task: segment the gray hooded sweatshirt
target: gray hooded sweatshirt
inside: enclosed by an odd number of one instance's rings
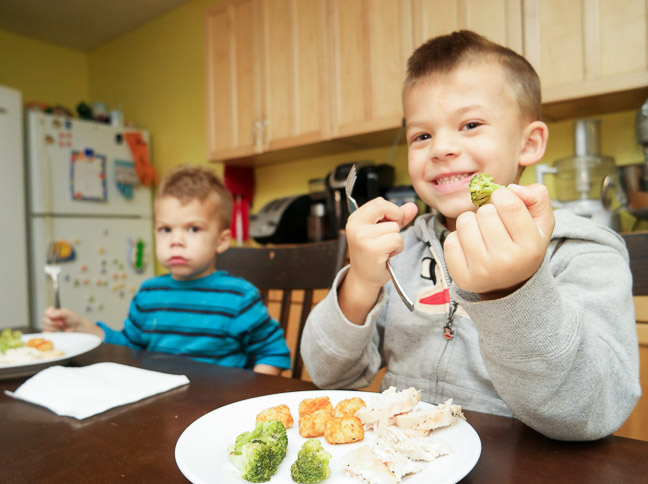
[[[591,440],[609,435],[624,423],[640,395],[638,349],[628,256],[623,240],[615,232],[565,210],[555,210],[555,230],[546,257],[537,272],[517,291],[498,300],[480,301],[477,294],[465,292],[450,281],[441,249],[447,230],[430,214],[418,217],[413,226],[403,232],[405,251],[391,259],[396,275],[411,299],[415,300],[415,311],[409,312],[389,281],[362,326],[347,321],[339,306],[335,289],[314,308],[305,326],[301,351],[308,374],[319,388],[360,388],[368,386],[382,366],[387,366],[381,389],[394,386],[400,389],[412,387],[422,390],[422,400],[439,404],[451,398],[464,409],[515,417],[550,438],[565,440]],[[349,268],[341,270],[332,287],[337,290]]]

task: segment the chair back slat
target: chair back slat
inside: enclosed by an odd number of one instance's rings
[[[249,281],[259,289],[264,301],[271,311],[275,314],[276,304],[280,306],[276,317],[287,337],[289,330],[296,340],[293,348],[292,377],[301,378],[303,365],[300,353],[301,339],[305,323],[314,301],[314,290],[330,288],[336,275],[348,259],[345,234],[341,231],[339,237],[334,240],[314,243],[294,245],[281,245],[257,248],[232,247],[218,257],[217,267]],[[303,298],[301,304],[296,299],[302,292]],[[274,294],[277,290],[283,291],[280,298]],[[297,312],[292,311],[297,305],[301,306]],[[291,324],[297,326],[291,329]]]
[[[625,241],[630,257],[630,266],[633,277],[633,295],[638,296],[643,296],[648,295],[648,231],[624,233],[621,235]]]

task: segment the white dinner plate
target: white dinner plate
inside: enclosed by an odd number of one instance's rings
[[[240,433],[254,429],[256,416],[261,410],[281,404],[288,404],[295,423],[288,431],[289,444],[286,459],[280,464],[277,474],[270,480],[270,484],[294,484],[290,476],[290,467],[297,457],[298,452],[305,440],[298,434],[298,406],[303,399],[328,396],[333,405],[346,398],[359,397],[368,402],[377,394],[358,391],[327,390],[283,393],[253,398],[227,405],[212,411],[201,417],[188,426],[178,440],[175,450],[176,463],[185,477],[195,484],[245,484],[238,471],[229,459],[227,448]],[[428,463],[422,463],[423,470],[419,473],[404,477],[402,483],[407,484],[448,484],[457,482],[471,471],[477,462],[481,453],[481,441],[472,426],[462,419],[458,419],[455,425],[434,431],[432,435],[447,442],[452,449],[452,453]],[[375,441],[375,434],[371,431],[366,431],[364,440],[358,443],[331,446],[322,438],[318,439],[333,456],[330,462],[331,475],[323,484],[357,484],[362,482],[345,474],[341,463],[343,455],[356,447]],[[416,408],[426,408],[429,404],[422,402]]]
[[[66,363],[73,358],[90,351],[100,345],[101,339],[95,335],[83,333],[32,333],[22,335],[21,339],[25,343],[31,339],[36,338],[44,338],[53,342],[55,350],[63,351],[63,355],[45,359],[31,361],[26,363],[4,364],[0,363],[0,379],[6,379],[15,378],[33,375],[43,369],[56,364],[61,365]]]

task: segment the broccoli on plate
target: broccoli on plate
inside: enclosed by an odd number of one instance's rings
[[[294,481],[301,484],[309,484],[319,482],[328,478],[331,472],[329,465],[331,454],[324,449],[320,441],[316,439],[308,439],[302,446],[298,454],[297,460],[291,465],[291,476]]]
[[[489,203],[491,194],[497,189],[504,186],[493,182],[493,177],[488,174],[479,174],[472,177],[469,185],[469,189],[471,196],[472,203],[478,207]]]
[[[228,450],[230,459],[241,472],[241,477],[247,481],[257,483],[269,481],[286,455],[288,442],[286,430],[282,423],[274,420],[261,422],[256,425],[255,429],[250,432],[245,432],[237,436],[235,443],[229,446]]]

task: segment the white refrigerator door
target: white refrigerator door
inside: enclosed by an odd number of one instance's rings
[[[117,169],[134,160],[124,135],[128,130],[102,123],[75,119],[29,111],[27,115],[27,136],[29,199],[31,215],[53,214],[64,215],[78,215],[87,214],[111,216],[127,215],[151,216],[151,190],[142,184],[134,186],[131,194],[126,195],[122,186],[117,183]],[[80,163],[73,161],[87,154],[89,163]],[[148,144],[148,133],[139,131],[144,141]]]
[[[33,238],[31,258],[34,262],[31,287],[33,310],[37,317],[36,325],[41,329],[43,312],[46,307],[53,305],[53,294],[51,281],[44,271],[49,240],[45,234],[50,230],[55,240],[66,240],[72,244],[75,254],[74,261],[61,262],[60,291],[61,305],[68,308],[93,321],[102,321],[115,329],[122,329],[133,296],[143,280],[153,276],[155,255],[152,240],[152,223],[150,219],[130,219],[71,217],[37,217],[30,219]],[[143,263],[143,272],[138,272],[134,267],[138,256]]]
[[[0,275],[0,328],[30,326],[29,315],[27,269],[28,264],[27,253],[26,216],[25,199],[22,97],[19,91],[0,86],[0,163],[1,167],[0,178],[0,205],[3,209],[0,219],[0,252],[3,257]]]

